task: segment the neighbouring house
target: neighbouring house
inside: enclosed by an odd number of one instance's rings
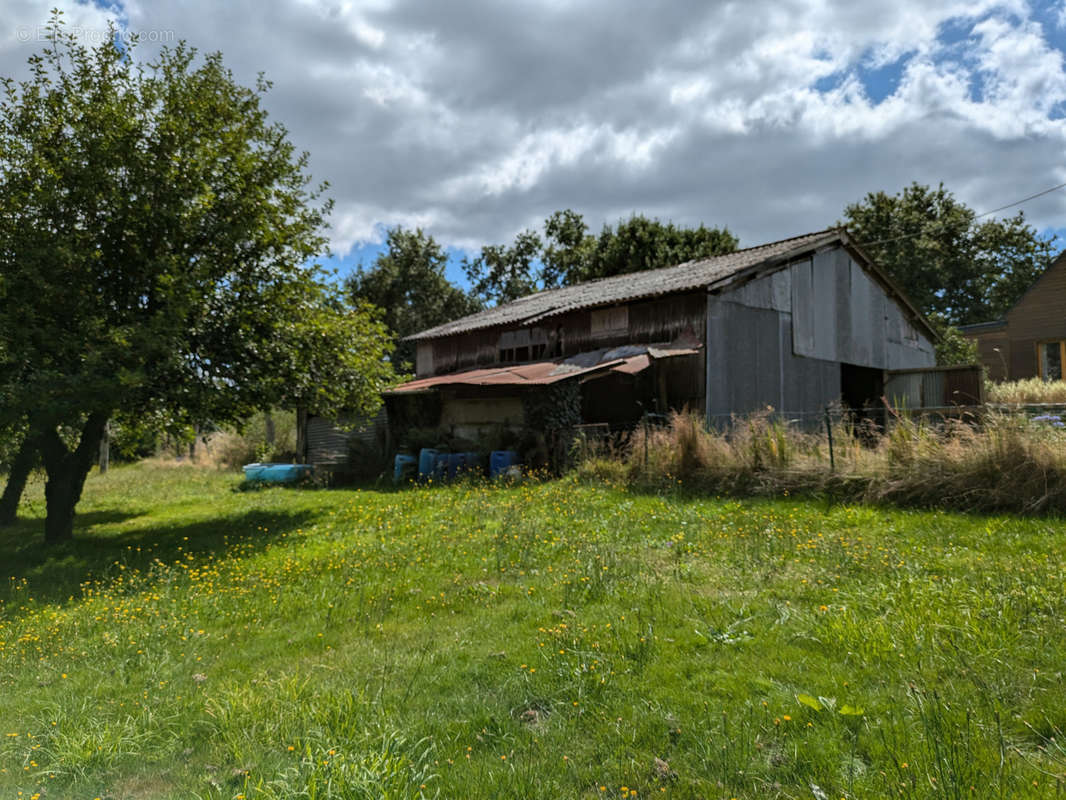
[[[646,413],[688,408],[704,413],[710,424],[770,408],[788,418],[817,422],[826,405],[839,402],[854,409],[880,405],[888,383],[897,385],[913,405],[937,406],[960,402],[958,386],[933,369],[935,333],[905,294],[860,251],[843,229],[831,229],[667,268],[617,276],[541,292],[412,335],[417,346],[415,379],[386,394],[389,424],[399,442],[406,427],[440,427],[469,442],[520,429],[548,432],[577,424],[619,428],[633,425]],[[980,395],[980,382],[973,379],[972,395]]]
[[[1066,361],[1066,251],[1055,259],[1047,270],[1000,320],[964,326],[960,328],[963,334],[976,342],[980,360],[992,380],[1015,380],[1037,377],[1047,380],[1063,380]]]

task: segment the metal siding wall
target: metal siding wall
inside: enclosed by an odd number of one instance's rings
[[[724,303],[718,297],[707,295],[706,349],[706,387],[705,394],[706,414],[709,421],[730,413],[731,394],[730,375],[727,369],[727,357],[730,343],[728,329],[726,324]]]
[[[845,259],[844,268],[848,275],[848,284],[847,305],[852,323],[847,357],[839,359],[849,363],[880,368],[885,368],[883,352],[880,359],[875,358],[873,342],[883,337],[883,320],[874,315],[875,296],[883,294],[861,267],[849,259],[845,251],[839,251]]]
[[[348,418],[338,421],[342,426],[354,426],[344,430],[338,428],[335,422],[325,418],[316,416],[309,417],[307,425],[307,434],[308,462],[314,465],[342,465],[347,463],[352,445],[358,443],[368,447],[377,446],[388,424],[386,409],[384,403],[374,417],[365,417],[355,420]]]
[[[814,254],[813,263],[813,287],[815,346],[812,356],[823,360],[838,361],[837,344],[838,329],[836,315],[836,297],[839,279],[838,260],[839,249]]]
[[[745,414],[764,410],[769,406],[785,414],[814,413],[840,396],[840,369],[837,363],[792,355],[792,315],[767,309],[752,308],[709,295],[707,321],[707,383],[706,412],[711,423],[734,414]]]
[[[813,356],[815,352],[815,313],[813,271],[813,262],[807,261],[793,265],[790,269],[791,277],[791,309],[793,334],[792,347],[794,354],[802,356]]]

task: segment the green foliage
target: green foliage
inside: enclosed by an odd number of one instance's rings
[[[676,265],[690,260],[729,253],[736,249],[737,239],[726,229],[708,228],[702,224],[695,228],[686,228],[638,215],[619,221],[615,227],[605,225],[598,236],[590,234],[582,215],[568,209],[554,212],[545,222],[543,239],[534,231],[520,232],[512,246],[490,246],[483,249],[480,257],[463,263],[475,293],[491,303],[508,302],[541,289],[575,284],[583,281]]]
[[[893,510],[795,499],[741,501],[583,485],[570,479],[503,489],[478,484],[401,490],[233,492],[236,477],[203,469],[122,465],[88,482],[81,536],[51,554],[27,534],[30,522],[0,533],[5,572],[0,601],[0,796],[200,798],[491,798],[622,797],[719,798],[812,797],[812,784],[830,798],[1057,797],[1065,764],[1066,686],[1062,681],[1065,553],[1056,520]],[[33,486],[30,507],[40,514],[40,486]]]
[[[845,224],[862,249],[906,290],[909,296],[927,316],[937,312],[949,324],[960,325],[999,319],[1050,265],[1053,239],[1042,239],[1020,212],[1012,218],[979,220],[975,212],[959,201],[942,184],[935,189],[915,183],[893,196],[878,191],[844,208]]]
[[[306,174],[308,155],[296,152],[281,125],[270,123],[260,101],[269,84],[261,80],[254,90],[237,85],[217,53],[201,59],[185,44],[163,49],[152,63],[138,63],[110,37],[91,50],[63,28],[60,12],[55,12],[44,51],[30,58],[31,77],[23,83],[4,78],[0,103],[0,273],[3,277],[0,311],[0,428],[27,418],[40,435],[41,451],[53,487],[46,535],[64,538],[101,432],[112,415],[164,414],[179,424],[211,420],[219,424],[244,418],[257,407],[300,404],[320,413],[341,407],[373,411],[393,372],[383,356],[391,346],[383,326],[366,308],[346,309],[332,296],[319,269],[307,263],[325,249],[324,223],[330,204]],[[59,433],[66,428],[79,432],[72,446]]]
[[[346,280],[346,290],[352,301],[369,303],[383,310],[382,320],[398,340],[390,355],[392,362],[398,370],[410,370],[414,363],[415,345],[406,341],[402,338],[475,312],[482,307],[475,298],[449,282],[445,274],[449,256],[438,243],[420,229],[412,231],[397,226],[386,233],[386,251],[378,256],[371,268],[358,270]]]
[[[536,270],[536,261],[542,249],[542,241],[535,232],[527,230],[518,234],[513,245],[488,245],[482,248],[481,255],[472,260],[464,258],[463,267],[475,296],[490,304],[503,304],[537,291],[539,282]]]
[[[937,312],[927,315],[927,320],[935,332],[940,336],[935,345],[936,363],[942,366],[967,365],[979,364],[980,360],[976,341],[964,336],[958,328],[950,324],[943,315]]]

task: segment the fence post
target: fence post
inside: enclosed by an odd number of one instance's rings
[[[828,405],[824,409],[825,421],[828,441],[831,473],[835,471],[835,464],[834,449],[830,415]]]
[[[644,468],[647,469],[648,461],[648,440],[649,428],[647,411],[645,411],[643,415],[644,441]]]

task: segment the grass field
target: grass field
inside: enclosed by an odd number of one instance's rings
[[[73,544],[49,553],[40,544],[41,493],[29,497],[28,520],[0,535],[0,800],[124,798],[679,798],[1060,797],[1066,770],[1066,574],[1061,521],[970,516],[783,500],[750,502],[641,494],[565,481],[500,489],[467,486],[390,491],[292,490],[237,491],[234,474],[138,465],[89,478]]]

